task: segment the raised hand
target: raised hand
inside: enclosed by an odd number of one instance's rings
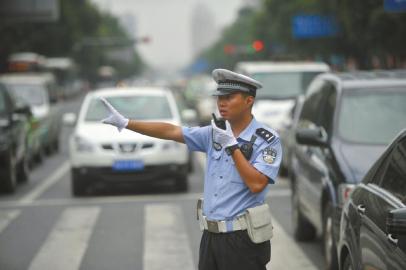
[[[109,116],[101,120],[102,123],[109,124],[117,127],[118,131],[121,132],[121,130],[125,128],[128,124],[129,120],[130,119],[126,118],[117,111],[105,98],[101,97],[100,100],[102,102],[109,112]]]
[[[211,120],[211,124],[213,129],[213,136],[214,142],[219,143],[222,147],[226,148],[233,145],[238,144],[238,143],[232,131],[230,123],[226,120],[226,128],[225,130],[220,128],[216,126],[214,120]]]

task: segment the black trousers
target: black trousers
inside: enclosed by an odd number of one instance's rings
[[[258,244],[253,243],[250,239],[246,230],[227,233],[212,233],[205,230],[204,231],[201,239],[199,257],[199,270],[266,270],[266,264],[270,261],[271,255],[271,250],[270,241]]]

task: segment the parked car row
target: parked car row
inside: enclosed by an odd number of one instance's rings
[[[308,241],[318,236],[322,237],[324,255],[327,269],[337,269],[341,265],[343,269],[406,269],[405,236],[404,217],[393,209],[405,212],[406,178],[405,130],[395,141],[394,139],[406,126],[406,78],[401,70],[390,72],[360,72],[318,75],[311,83],[303,96],[298,98],[296,106],[292,112],[293,121],[288,132],[282,133],[282,140],[286,143],[287,155],[286,160],[292,191],[292,219],[295,238],[300,241]],[[386,237],[386,242],[379,241],[370,235],[379,232]],[[399,257],[396,261],[386,260],[385,256]],[[386,220],[390,216],[395,218],[396,222]],[[388,255],[391,251],[396,251],[396,255]],[[379,179],[374,179],[374,174],[379,174]]]
[[[2,127],[3,159],[1,163],[3,176],[1,177],[2,191],[11,193],[15,190],[17,181],[15,180],[27,181],[29,175],[28,169],[37,163],[41,163],[46,154],[50,154],[58,151],[59,147],[59,137],[61,125],[59,106],[54,103],[50,95],[52,84],[49,79],[49,75],[29,73],[29,74],[15,73],[17,74],[6,74],[0,76],[0,82],[3,98],[1,125]]]

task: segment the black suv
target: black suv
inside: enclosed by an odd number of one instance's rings
[[[27,181],[29,176],[28,167],[27,138],[27,133],[29,122],[29,115],[31,112],[28,105],[18,103],[15,98],[7,89],[3,84],[0,84],[0,190],[9,193],[14,192],[16,187],[17,181]]]
[[[342,270],[357,269],[385,269],[402,270],[406,269],[406,130],[404,130],[387,149],[366,175],[361,184],[356,187],[350,196],[342,211],[340,235],[338,243],[338,253],[340,265]]]
[[[381,154],[390,142],[406,125],[406,78],[398,72],[389,73],[363,72],[357,73],[325,74],[317,76],[308,88],[296,128],[296,143],[291,150],[290,174],[292,193],[292,212],[294,235],[297,240],[310,240],[320,234],[323,238],[323,247],[326,263],[328,269],[338,269],[335,243],[337,238],[342,205],[355,185],[359,183],[367,171]]]

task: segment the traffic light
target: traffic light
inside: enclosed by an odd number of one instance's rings
[[[252,48],[257,52],[262,51],[264,48],[264,44],[262,40],[255,40],[252,44]]]

